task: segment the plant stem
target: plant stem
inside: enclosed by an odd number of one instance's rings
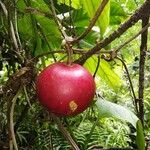
[[[138,33],[129,39],[124,43],[119,46],[119,47],[115,49],[116,53],[120,50],[126,45],[132,41],[136,38],[141,34],[147,30],[150,26],[150,23],[149,23],[141,29]]]
[[[100,56],[98,54],[97,59],[98,60],[97,65],[95,71],[93,75],[93,77],[94,79],[98,71],[100,63]]]
[[[148,32],[148,28],[146,31],[142,33],[141,38],[140,56],[139,67],[139,92],[138,90],[139,97],[138,95],[139,101],[139,117],[141,121],[143,126],[144,126],[144,86],[145,70],[145,60],[147,48]],[[142,19],[142,27],[146,26],[148,24],[149,20],[149,16],[148,16]]]
[[[24,93],[28,104],[31,109],[32,107],[32,106],[28,95],[26,86],[23,86]]]
[[[77,42],[84,38],[84,37],[88,35],[88,34],[91,30],[92,28],[95,24],[99,17],[103,11],[106,5],[109,1],[110,0],[103,0],[101,4],[99,6],[94,15],[94,16],[90,21],[90,23],[84,32],[78,37],[73,41],[73,43]]]
[[[50,114],[52,118],[55,122],[57,125],[59,129],[62,133],[63,135],[70,144],[71,145],[73,150],[80,150],[80,149],[74,140],[71,136],[69,132],[65,129],[60,120],[58,117],[51,113],[52,114]]]
[[[70,65],[72,64],[72,60],[73,52],[72,48],[69,43],[66,43],[65,47],[66,47],[68,54],[67,64]]]
[[[121,58],[117,57],[116,58],[122,62],[122,64],[124,67],[127,74],[128,79],[130,84],[131,91],[133,95],[135,108],[137,115],[139,112],[138,107],[138,103],[135,93],[134,89],[130,76],[128,69],[125,63]]]
[[[9,131],[10,129],[10,135],[11,133],[12,140],[14,147],[15,150],[18,150],[18,148],[15,136],[14,127],[13,116],[14,112],[14,108],[18,97],[20,93],[20,90],[18,90],[17,94],[15,96],[12,101],[12,104],[10,108],[10,122],[9,126],[10,124],[9,129],[10,127]]]
[[[68,36],[67,35],[63,28],[63,27],[58,18],[56,13],[55,8],[53,1],[54,0],[49,0],[51,5],[51,10],[53,15],[52,15],[56,24],[57,24],[59,29],[61,33],[65,40],[66,39],[67,39]]]

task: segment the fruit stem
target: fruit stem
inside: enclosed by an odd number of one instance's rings
[[[66,45],[66,47],[68,54],[67,64],[70,65],[72,65],[72,59],[73,51],[71,46],[68,42]]]

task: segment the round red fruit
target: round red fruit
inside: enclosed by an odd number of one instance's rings
[[[71,116],[76,115],[84,111],[90,104],[94,96],[95,92],[95,84],[94,80],[92,76],[85,68],[80,65],[76,64],[68,65],[66,63],[62,63],[58,62],[60,63],[55,63],[50,65],[43,70],[39,75],[37,78],[36,86],[37,90],[37,94],[42,105],[46,107],[49,111],[57,115],[58,116]]]

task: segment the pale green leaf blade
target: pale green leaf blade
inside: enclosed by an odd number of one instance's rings
[[[100,98],[99,97],[96,103],[97,106],[99,111],[100,117],[111,117],[118,118],[118,119],[131,123],[136,129],[136,124],[139,119],[138,118],[133,112],[126,108],[120,105],[104,100]]]

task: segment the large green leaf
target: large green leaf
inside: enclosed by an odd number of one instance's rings
[[[139,150],[145,150],[145,140],[143,130],[143,128],[140,120],[139,120],[136,125],[137,131],[136,142],[138,149]]]
[[[136,128],[136,124],[139,119],[138,118],[133,112],[126,108],[120,105],[101,99],[103,98],[98,98],[97,102],[96,103],[97,106],[99,111],[100,117],[114,117],[130,123]]]
[[[109,24],[110,8],[110,0],[105,7],[102,13],[97,21],[97,25],[100,29],[100,33],[102,37],[103,36]],[[91,19],[92,18],[93,18],[94,15],[96,11],[100,4],[101,4],[102,0],[83,0],[81,1],[83,6],[83,7]]]
[[[120,88],[122,84],[122,80],[120,78],[111,68],[111,67],[108,62],[104,61],[105,60],[100,60],[100,64],[97,74],[102,80],[104,82],[111,88],[115,91],[117,92]],[[97,61],[96,56],[92,56],[94,57],[89,58],[85,64],[85,67],[89,69],[89,71],[93,73],[94,71],[95,73],[96,64],[97,66]]]

